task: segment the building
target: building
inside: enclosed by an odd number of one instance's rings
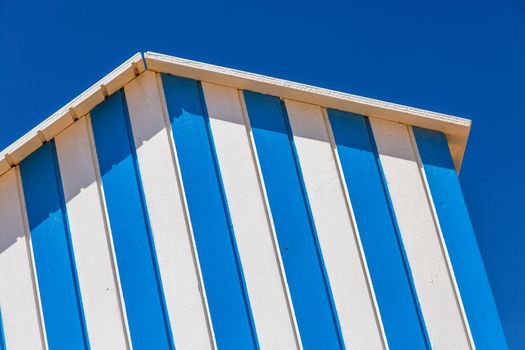
[[[16,349],[172,349],[340,349],[505,349],[506,343],[457,177],[470,128],[469,120],[149,52],[136,55],[2,152],[0,158],[0,278],[1,348]]]

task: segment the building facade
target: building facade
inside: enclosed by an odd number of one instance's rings
[[[506,349],[506,343],[457,177],[470,128],[469,120],[153,53],[137,54],[0,154],[0,349],[404,349]]]

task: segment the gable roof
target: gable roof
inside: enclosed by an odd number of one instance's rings
[[[440,131],[446,135],[457,172],[459,172],[472,122],[466,119],[425,110],[317,87],[261,75],[152,52],[136,54],[16,141],[0,153],[0,176],[14,166],[20,163],[23,159],[77,120],[88,113],[97,105],[146,70],[170,74],[242,89],[250,90],[279,97],[346,111],[367,116]]]

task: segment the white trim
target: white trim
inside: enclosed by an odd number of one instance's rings
[[[30,154],[40,147],[43,143],[52,139],[59,133],[70,125],[75,121],[88,113],[97,105],[110,95],[117,91],[145,70],[145,64],[141,53],[137,53],[114,70],[45,120],[1,152],[0,153],[0,176],[10,168],[18,164]]]
[[[447,137],[456,168],[459,171],[471,125],[471,121],[467,119],[387,102],[289,81],[247,72],[161,54],[147,51],[144,55],[148,69],[161,73],[169,73],[175,75],[227,86],[273,95],[285,99],[318,105],[322,107],[338,109],[362,115],[445,132]]]

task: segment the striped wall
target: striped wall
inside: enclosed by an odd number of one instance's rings
[[[146,70],[0,178],[0,349],[426,349],[505,349],[506,344],[447,144],[442,133],[267,95]]]

